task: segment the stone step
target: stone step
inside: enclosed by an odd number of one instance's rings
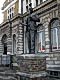
[[[16,77],[15,73],[17,73],[9,67],[1,66],[0,67],[0,80],[17,80]]]
[[[15,77],[16,76],[15,73],[10,73],[6,72],[8,73],[2,72],[0,72],[0,76],[14,76]]]
[[[16,80],[16,78],[10,76],[8,77],[4,76],[0,76],[0,80]]]
[[[11,69],[9,68],[11,67],[0,67],[0,72],[6,71]]]
[[[16,80],[15,76],[16,78],[15,74],[12,73],[10,74],[7,73],[6,75],[5,72],[0,72],[0,80]]]

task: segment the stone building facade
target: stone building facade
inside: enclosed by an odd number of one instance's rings
[[[23,0],[23,12],[24,10],[23,14],[24,13],[22,17],[21,12],[21,11],[19,13],[20,8],[21,9],[21,5],[18,4],[21,3],[21,2],[22,1],[20,0],[16,1],[18,0],[15,0],[16,2],[12,3],[10,6],[14,4],[15,3],[14,10],[15,11],[12,11],[13,18],[12,16],[11,18],[11,12],[10,14],[8,9],[8,13],[9,13],[8,15],[6,10],[9,8],[10,10],[10,7],[8,7],[5,9],[6,6],[3,6],[2,11],[3,9],[4,16],[4,20],[2,24],[0,26],[0,54],[20,54],[28,52],[28,49],[27,44],[28,46],[26,39],[26,26],[24,26],[20,23],[23,22],[22,19],[23,17],[24,23],[25,23],[28,16],[28,9],[30,3],[31,3],[32,3],[33,10],[33,14],[38,14],[39,18],[40,18],[40,22],[38,27],[37,30],[35,48],[35,53],[39,53],[42,52],[47,54],[47,53],[51,54],[49,53],[55,53],[59,55],[58,53],[60,52],[60,1],[58,0],[44,0],[46,1],[40,0],[41,1],[43,2],[39,2],[39,0],[35,0],[34,1],[34,3],[33,0],[29,3],[29,0],[28,1],[28,6],[27,8],[26,1],[27,0]],[[52,66],[55,67],[59,64],[60,66],[60,62],[57,62],[57,64],[55,65]],[[58,61],[58,58],[55,56],[57,58],[53,58],[56,60],[54,61]],[[38,2],[35,6],[34,5],[35,2]],[[14,14],[13,16],[13,12],[15,12]],[[48,70],[48,72],[50,71],[52,70]],[[53,73],[55,70],[54,68]],[[56,79],[54,78],[53,78],[54,80]],[[53,64],[51,61],[50,62]],[[5,0],[7,1],[9,0]],[[18,1],[20,1],[20,2],[18,2]],[[51,55],[50,56],[51,58]]]
[[[13,18],[14,19],[8,20],[6,21],[1,24],[0,33],[1,34],[0,38],[1,36],[0,41],[1,45],[0,52],[2,54],[12,54],[12,53],[16,54],[18,50],[18,54],[23,53],[23,30],[22,26],[19,24],[21,20],[22,23],[22,17],[19,13],[18,15]]]

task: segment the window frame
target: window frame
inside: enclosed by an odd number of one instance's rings
[[[32,1],[30,0],[26,0],[26,13],[29,9],[29,6],[32,6],[32,2],[31,4]]]
[[[37,48],[38,52],[44,52],[45,50],[45,46],[43,49],[43,32],[45,36],[45,31],[44,28],[39,29],[40,27],[37,29],[37,33],[38,37],[37,36],[38,40],[38,42],[37,40],[38,44],[37,42],[38,50]],[[40,38],[41,41],[39,42],[39,39],[39,38],[41,35],[41,40]],[[39,48],[39,44],[40,42],[41,42],[41,46]],[[45,37],[44,38],[44,46],[45,44]],[[40,35],[38,34],[40,33]],[[43,25],[42,26],[43,28]]]
[[[55,50],[60,50],[60,48],[59,48],[59,34],[58,33],[60,33],[58,30],[60,29],[58,25],[59,25],[59,20],[58,19],[53,21],[54,21],[51,23],[51,39],[52,41],[51,41],[52,51],[55,51]],[[53,26],[53,24],[55,24],[56,21],[58,21],[58,25]],[[56,31],[56,35],[55,33],[54,30]],[[54,45],[54,44],[56,44]],[[54,38],[55,38],[55,39]],[[56,39],[56,40],[55,39]],[[55,40],[55,41],[54,40]],[[54,43],[55,42],[55,43]],[[56,46],[55,45],[56,45]],[[54,47],[55,46],[55,47]]]

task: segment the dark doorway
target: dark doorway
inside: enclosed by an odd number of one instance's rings
[[[4,53],[3,54],[7,55],[7,43],[4,43]]]
[[[3,50],[3,54],[6,55],[7,55],[7,35],[5,33],[2,38]]]

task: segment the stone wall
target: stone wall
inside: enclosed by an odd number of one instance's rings
[[[46,62],[45,58],[41,58],[34,56],[36,57],[28,57],[24,58],[22,55],[20,58],[20,70],[21,72],[32,73],[36,72],[45,71],[46,69],[46,65],[45,67],[46,63]]]

